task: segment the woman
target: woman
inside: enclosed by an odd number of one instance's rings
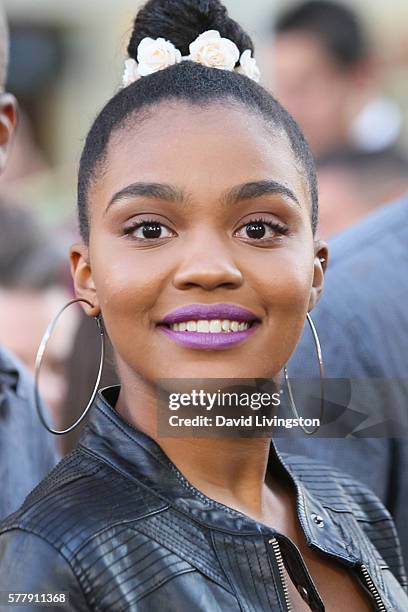
[[[86,311],[91,317],[101,314],[114,348],[121,387],[106,389],[97,399],[80,444],[27,499],[22,509],[2,524],[0,540],[0,590],[59,594],[59,605],[68,610],[217,610],[407,610],[408,604],[398,543],[391,517],[370,491],[330,468],[300,457],[280,457],[267,437],[158,437],[155,386],[168,391],[164,379],[271,379],[279,386],[281,370],[295,349],[308,311],[314,307],[322,289],[327,250],[324,244],[313,239],[317,212],[316,181],[310,152],[295,122],[255,80],[258,76],[251,41],[217,1],[152,0],[138,13],[130,43],[124,88],[104,107],[89,133],[82,156],[79,175],[79,216],[83,242],[71,248],[71,263],[77,296],[87,301]]]

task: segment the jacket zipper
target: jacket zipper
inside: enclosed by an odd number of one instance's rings
[[[363,563],[360,568],[365,581],[368,588],[375,601],[377,608],[379,612],[388,612],[375,585],[370,575],[366,566]]]
[[[272,546],[277,563],[282,587],[283,589],[287,612],[291,612],[292,610],[291,602],[290,602],[287,582],[284,570],[284,564],[278,540],[275,538],[271,538],[268,542]]]
[[[290,603],[287,581],[284,571],[284,564],[278,540],[276,538],[272,538],[268,541],[273,548],[283,589],[285,602],[288,612],[292,611],[291,601]],[[377,589],[370,575],[366,566],[363,563],[360,568],[366,584],[376,604],[378,612],[388,612]]]

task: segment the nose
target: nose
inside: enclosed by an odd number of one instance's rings
[[[223,288],[234,289],[240,287],[243,282],[243,275],[241,271],[234,261],[230,250],[227,245],[223,244],[221,240],[216,241],[212,240],[204,242],[195,243],[189,251],[184,254],[184,258],[174,275],[173,283],[176,288],[183,290],[191,288],[198,287],[208,291],[223,287]]]

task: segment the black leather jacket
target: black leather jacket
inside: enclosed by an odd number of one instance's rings
[[[282,562],[313,611],[322,611],[324,607],[296,548],[289,539],[270,528],[207,497],[190,485],[153,440],[124,422],[111,407],[116,401],[118,388],[110,388],[98,397],[78,448],[65,458],[29,496],[22,507],[0,525],[0,592],[51,593],[69,593],[69,602],[57,610],[196,612],[254,612],[290,610]],[[280,463],[295,485],[297,492],[297,514],[309,545],[349,567],[372,595],[374,610],[406,612],[408,608],[405,576],[394,526],[389,514],[371,491],[347,476],[313,460],[278,453],[272,446],[271,461]],[[0,605],[2,612],[11,609]]]

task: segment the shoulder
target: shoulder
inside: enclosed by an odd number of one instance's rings
[[[289,469],[299,481],[303,483],[308,492],[325,507],[336,513],[351,513],[360,529],[372,544],[381,562],[385,562],[388,567],[403,587],[407,589],[407,579],[401,552],[401,548],[392,516],[374,492],[364,484],[347,473],[313,458],[281,453],[282,458]]]
[[[285,464],[296,478],[306,486],[309,491],[323,503],[330,506],[336,511],[351,510],[358,520],[375,520],[379,518],[390,518],[389,513],[376,495],[364,484],[349,474],[318,459],[290,453],[280,453]]]
[[[79,612],[89,610],[82,590],[68,561],[53,547],[44,540],[33,534],[18,530],[12,530],[0,537],[0,557],[2,561],[0,569],[0,592],[11,593],[13,598],[20,597],[13,600],[13,610],[24,612],[27,608],[27,602],[20,601],[23,594],[41,593],[46,597],[50,594],[54,602],[58,602],[58,609],[62,612],[68,612],[74,609]],[[0,609],[3,610],[2,604],[6,604],[3,600],[0,604]]]
[[[331,260],[329,269],[342,269],[360,261],[368,261],[376,259],[383,259],[383,254],[378,252],[378,244],[386,243],[392,251],[398,251],[408,256],[408,249],[406,239],[406,226],[408,222],[408,196],[393,203],[387,204],[368,216],[364,220],[339,234],[330,241],[330,250]]]
[[[372,295],[378,296],[384,290],[383,299],[387,299],[387,295],[390,291],[389,302],[403,287],[408,288],[408,282],[403,273],[403,262],[408,263],[408,242],[406,238],[406,228],[408,224],[408,195],[405,199],[385,206],[356,225],[338,235],[329,242],[329,263],[325,280],[325,288],[321,301],[316,310],[327,308],[335,300],[338,312],[346,311],[355,314],[355,302],[349,300],[349,296],[362,302],[376,304],[378,300],[372,301]]]
[[[0,541],[5,533],[15,530],[21,530],[39,537],[55,548],[69,561],[75,557],[77,551],[92,539],[96,534],[125,522],[136,520],[162,508],[165,504],[137,481],[133,481],[123,475],[117,470],[79,447],[59,463],[26,499],[21,508],[0,524]]]

